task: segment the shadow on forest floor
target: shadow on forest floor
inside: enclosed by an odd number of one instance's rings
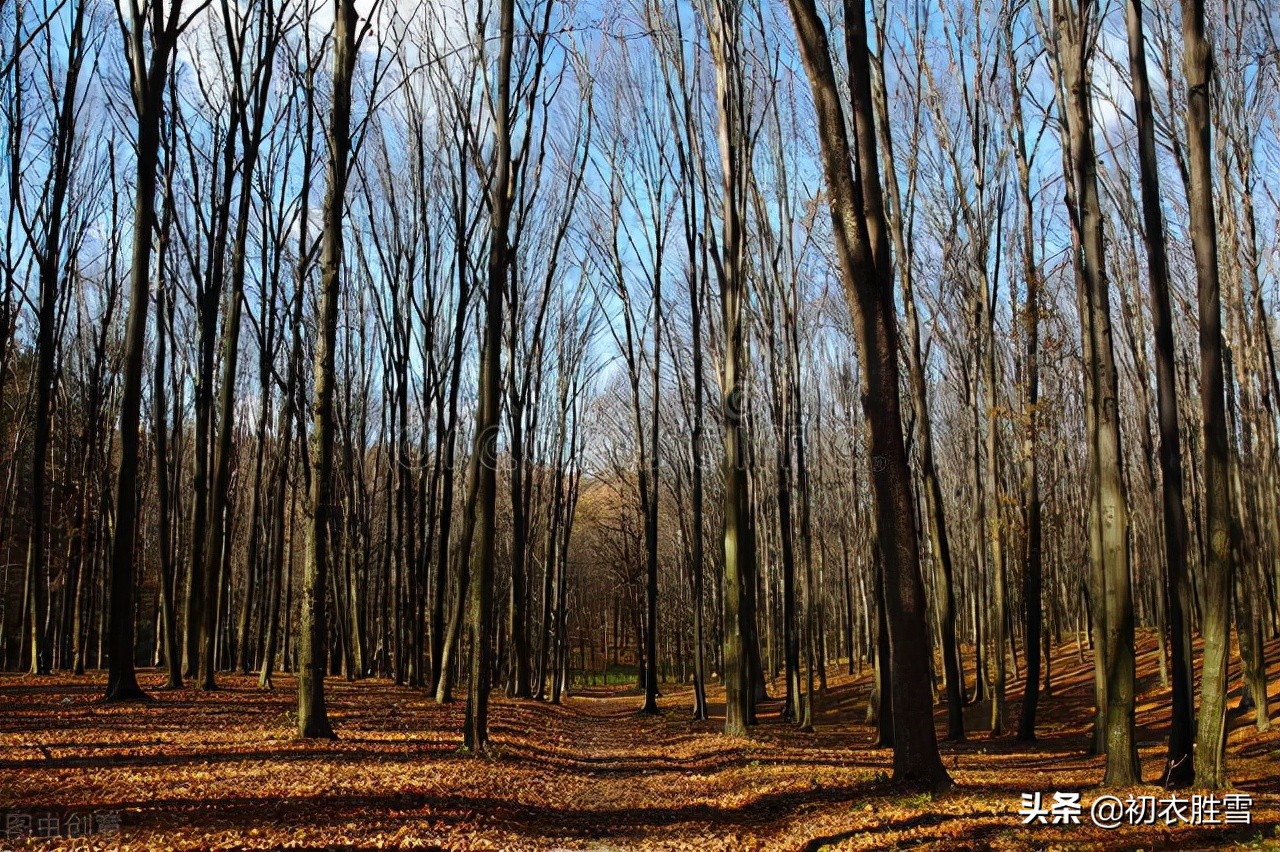
[[[276,691],[258,690],[255,678],[224,674],[219,691],[154,692],[153,704],[118,706],[99,702],[104,677],[0,675],[0,811],[113,809],[121,813],[125,848],[277,847],[415,848],[650,848],[781,849],[928,847],[958,849],[1025,848],[1032,839],[1017,813],[1023,793],[1081,792],[1088,803],[1102,774],[1103,758],[1090,755],[1093,675],[1087,647],[1082,661],[1073,642],[1055,650],[1051,690],[1041,698],[1037,742],[1015,740],[1023,683],[1009,671],[1004,736],[989,735],[990,701],[965,707],[967,740],[941,744],[942,757],[957,786],[939,799],[887,784],[893,752],[873,746],[876,730],[865,721],[871,671],[855,677],[831,668],[827,689],[815,696],[814,731],[800,732],[782,718],[781,681],[773,682],[750,739],[723,737],[723,690],[710,687],[710,720],[693,722],[691,689],[666,683],[659,716],[638,716],[636,695],[597,686],[574,693],[561,705],[493,697],[490,752],[478,758],[459,752],[462,703],[439,706],[426,692],[377,680],[326,683],[330,716],[340,738],[332,742],[295,739],[293,678],[278,675]],[[1238,713],[1238,673],[1232,672],[1229,772],[1237,788],[1255,799],[1250,826],[1144,826],[1108,833],[1087,824],[1037,827],[1033,845],[1207,846],[1274,838],[1280,823],[1280,733],[1256,734],[1251,711]],[[1154,635],[1142,633],[1139,650],[1138,735],[1144,778],[1157,778],[1162,768],[1169,690],[1160,684]],[[934,721],[945,731],[946,709],[939,697]],[[145,687],[155,690],[162,676],[144,673]],[[1162,796],[1155,787],[1117,793]],[[1267,658],[1276,661],[1280,643],[1271,643]]]

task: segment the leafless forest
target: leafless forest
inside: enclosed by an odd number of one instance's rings
[[[1280,617],[1280,374],[1276,359],[1280,266],[1280,12],[1269,0],[760,0],[119,0],[0,0],[0,567],[0,691],[87,684],[101,707],[146,714],[169,696],[297,686],[288,725],[298,738],[342,739],[359,727],[332,712],[333,691],[461,705],[435,732],[468,754],[504,759],[493,712],[588,701],[593,692],[736,742],[766,728],[812,737],[841,682],[857,682],[851,720],[870,725],[892,782],[941,794],[953,785],[949,751],[974,738],[1032,751],[1067,660],[1092,666],[1081,721],[1093,785],[1227,788],[1234,779],[1228,732],[1239,719],[1266,736]],[[1160,758],[1143,770],[1136,716],[1151,711]],[[1142,705],[1145,664],[1160,698]]]

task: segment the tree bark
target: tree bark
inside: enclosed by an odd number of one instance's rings
[[[473,522],[478,542],[472,553],[468,629],[471,648],[470,676],[464,726],[464,747],[477,755],[484,753],[488,740],[487,713],[491,682],[491,633],[495,551],[497,450],[501,400],[500,372],[504,296],[510,264],[509,247],[509,218],[514,191],[511,163],[511,73],[514,31],[514,0],[501,0],[499,8],[499,41],[493,110],[495,144],[490,207],[490,234],[484,334],[473,454],[478,487]]]
[[[159,2],[150,9],[150,22],[136,0],[130,0],[125,38],[138,130],[136,152],[135,218],[131,259],[130,305],[126,322],[119,429],[120,443],[115,493],[115,522],[111,553],[109,636],[110,648],[106,701],[140,700],[147,698],[136,681],[134,608],[135,578],[134,548],[137,525],[137,494],[141,393],[149,303],[152,239],[157,222],[155,199],[164,89],[171,55],[181,24],[181,0],[171,0],[167,14]],[[143,44],[150,41],[150,56]]]
[[[865,4],[862,0],[845,0],[844,21],[857,156],[850,151],[844,111],[831,62],[825,27],[813,0],[788,0],[817,110],[823,169],[838,256],[858,347],[863,412],[868,424],[867,443],[872,466],[877,532],[884,556],[884,591],[888,616],[895,737],[894,779],[942,792],[952,784],[938,754],[929,683],[928,644],[919,641],[925,630],[924,596],[915,526],[916,513],[900,413],[899,377],[892,269],[881,189],[871,92]]]
[[[1067,0],[1055,0],[1054,12],[1058,28],[1056,57],[1065,97],[1070,177],[1076,194],[1070,223],[1079,236],[1078,273],[1083,286],[1081,328],[1092,385],[1093,426],[1088,436],[1089,452],[1096,478],[1090,500],[1099,532],[1099,562],[1102,586],[1094,596],[1104,641],[1095,651],[1095,668],[1105,673],[1105,742],[1107,761],[1104,785],[1127,787],[1141,781],[1134,730],[1134,624],[1129,561],[1129,516],[1123,477],[1118,404],[1118,379],[1114,356],[1105,263],[1102,213],[1097,184],[1097,159],[1093,139],[1091,87],[1089,65],[1097,23],[1093,0],[1083,0],[1077,8]]]
[[[1203,466],[1206,534],[1203,590],[1201,698],[1194,753],[1195,784],[1211,790],[1227,786],[1225,759],[1226,723],[1226,692],[1230,645],[1233,532],[1229,479],[1229,457],[1223,365],[1222,318],[1212,172],[1211,113],[1212,48],[1205,33],[1205,0],[1187,0],[1182,7],[1183,60],[1187,89],[1187,147],[1189,171],[1188,202],[1198,295],[1201,411],[1205,444]]]
[[[335,0],[332,103],[328,141],[327,185],[322,215],[323,234],[320,261],[321,289],[314,368],[314,390],[309,523],[298,642],[298,736],[305,738],[337,738],[328,718],[324,694],[324,678],[328,669],[327,592],[329,566],[328,539],[332,508],[335,441],[335,361],[343,247],[343,224],[349,166],[352,79],[357,55],[357,15],[353,0]]]
[[[1148,79],[1141,0],[1128,0],[1126,10],[1129,62],[1137,127],[1143,219],[1155,343],[1160,466],[1165,558],[1164,597],[1172,669],[1171,724],[1163,781],[1166,787],[1186,787],[1193,779],[1192,750],[1194,719],[1192,688],[1193,684],[1190,631],[1186,616],[1189,578],[1187,562],[1188,534],[1184,505],[1182,459],[1179,433],[1171,293],[1155,143],[1155,127]]]

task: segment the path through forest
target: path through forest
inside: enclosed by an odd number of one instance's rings
[[[1249,846],[1280,848],[1280,731],[1256,734],[1251,713],[1233,714],[1229,769],[1238,790],[1253,796],[1251,826],[1153,827],[1107,832],[1090,825],[1087,808],[1081,825],[1023,828],[1017,812],[1023,792],[1081,791],[1088,804],[1102,775],[1102,759],[1087,756],[1092,663],[1067,644],[1054,653],[1054,689],[1042,704],[1041,740],[1033,746],[975,733],[965,744],[944,744],[943,753],[958,789],[940,800],[896,790],[884,783],[891,752],[870,747],[873,731],[864,721],[868,678],[834,673],[810,735],[778,721],[779,701],[768,702],[751,740],[722,736],[723,693],[712,691],[712,720],[689,721],[690,692],[668,688],[659,717],[637,715],[638,694],[600,688],[577,691],[563,707],[496,699],[493,714],[494,756],[477,760],[458,753],[462,706],[438,707],[425,693],[380,681],[330,682],[336,743],[294,740],[294,682],[281,676],[273,693],[260,692],[250,678],[225,677],[226,688],[214,693],[153,691],[154,704],[117,706],[100,704],[101,676],[0,676],[0,811],[62,814],[91,809],[121,813],[121,849],[294,847],[500,849],[876,849],[919,846],[950,849],[1026,848],[1065,843],[1073,848]],[[1161,768],[1168,692],[1160,689],[1151,636],[1145,636],[1140,661],[1139,739],[1145,778],[1154,779]],[[970,731],[979,729],[987,713],[981,705],[967,708]],[[1163,797],[1165,792],[1149,787],[1118,793]],[[148,673],[143,680],[153,689],[163,677]]]

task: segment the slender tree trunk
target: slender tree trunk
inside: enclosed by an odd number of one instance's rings
[[[468,629],[471,648],[470,676],[464,726],[464,746],[477,756],[485,751],[488,739],[488,703],[491,686],[491,637],[495,553],[497,448],[501,401],[500,372],[504,295],[509,268],[509,217],[514,191],[511,164],[511,132],[510,128],[511,74],[514,31],[514,0],[501,0],[499,14],[499,47],[496,76],[496,99],[493,105],[494,141],[489,254],[478,407],[473,452],[478,489],[474,517],[468,521],[474,525],[478,542],[472,553]]]
[[[1004,48],[1011,81],[1011,139],[1018,177],[1018,189],[1022,228],[1022,252],[1025,299],[1023,320],[1025,337],[1023,403],[1023,484],[1025,504],[1026,539],[1024,549],[1023,588],[1027,668],[1017,739],[1034,742],[1040,691],[1043,602],[1042,509],[1039,466],[1039,337],[1041,305],[1041,274],[1035,253],[1034,216],[1027,142],[1022,110],[1022,79],[1014,51],[1012,31],[1010,27],[1004,34]],[[1046,692],[1048,673],[1048,656],[1045,652]]]
[[[1229,481],[1229,453],[1223,368],[1223,345],[1216,223],[1212,180],[1211,111],[1212,48],[1205,34],[1205,0],[1187,0],[1182,7],[1182,28],[1184,47],[1184,72],[1187,83],[1187,145],[1189,168],[1189,194],[1190,232],[1195,262],[1199,313],[1200,385],[1204,442],[1204,482],[1206,537],[1203,593],[1201,698],[1194,753],[1195,783],[1210,790],[1225,787],[1226,695],[1230,642],[1233,531]]]
[[[444,458],[442,473],[439,531],[437,537],[437,557],[431,592],[431,632],[432,690],[438,701],[442,700],[441,687],[448,676],[444,603],[450,563],[457,437],[458,405],[464,342],[470,290],[466,277],[467,264],[466,241],[459,237],[457,248],[457,302],[455,307],[446,421],[441,414],[437,419],[438,424],[443,424]],[[458,181],[454,199],[455,227],[459,234],[466,233],[467,215],[467,183],[468,165],[465,157],[460,156]],[[465,517],[465,535],[470,536],[472,505],[468,502]],[[460,625],[461,607],[454,609],[454,617],[450,624],[450,633],[456,636],[455,623]],[[466,582],[459,582],[458,597],[464,597]],[[450,690],[446,688],[443,694],[446,698]]]
[[[1130,582],[1128,505],[1123,481],[1118,404],[1118,379],[1113,350],[1108,289],[1105,268],[1102,211],[1097,186],[1097,160],[1093,139],[1091,87],[1088,62],[1097,24],[1093,0],[1083,0],[1077,9],[1064,0],[1055,0],[1060,42],[1056,55],[1065,89],[1070,168],[1076,197],[1071,220],[1080,240],[1079,273],[1083,283],[1082,335],[1088,338],[1086,369],[1092,374],[1094,423],[1089,435],[1089,451],[1097,477],[1091,499],[1099,528],[1102,587],[1094,594],[1096,608],[1103,616],[1103,646],[1095,649],[1095,664],[1106,674],[1105,737],[1107,766],[1104,783],[1109,786],[1130,786],[1141,781],[1134,728],[1134,619]]]
[[[166,689],[180,689],[182,685],[181,661],[173,594],[173,582],[175,571],[173,552],[168,435],[165,388],[166,338],[164,327],[167,316],[167,286],[163,278],[157,285],[157,323],[159,327],[156,344],[153,389],[153,421],[155,432],[155,455],[157,484],[158,542],[160,561],[160,595],[164,642],[163,654],[167,671]],[[163,271],[164,265],[162,257],[159,265]]]
[[[1184,505],[1182,460],[1179,433],[1174,341],[1169,276],[1155,143],[1154,119],[1147,72],[1141,0],[1127,0],[1126,15],[1130,69],[1137,126],[1143,217],[1155,342],[1157,397],[1165,561],[1164,602],[1172,662],[1171,726],[1163,782],[1168,787],[1186,787],[1193,779],[1192,749],[1194,720],[1190,629],[1186,618],[1189,578],[1187,562],[1188,536]]]
[[[171,0],[167,17],[159,7],[154,11],[148,34],[143,11],[132,1],[125,35],[138,127],[135,161],[137,169],[134,229],[131,262],[130,304],[126,322],[119,430],[120,442],[115,493],[115,520],[111,554],[110,656],[106,698],[109,702],[146,699],[137,682],[134,663],[135,643],[135,537],[137,526],[137,494],[141,395],[149,300],[153,232],[157,223],[155,200],[164,88],[171,54],[181,23],[181,0]],[[149,57],[144,43],[150,41]]]
[[[352,78],[356,60],[357,16],[353,0],[335,0],[332,109],[328,137],[328,183],[322,215],[321,292],[315,362],[310,511],[298,647],[298,736],[305,738],[337,738],[328,718],[324,695],[324,679],[327,668],[327,588],[329,567],[328,538],[333,499],[335,424],[335,359],[343,245],[343,222],[349,163]]]

